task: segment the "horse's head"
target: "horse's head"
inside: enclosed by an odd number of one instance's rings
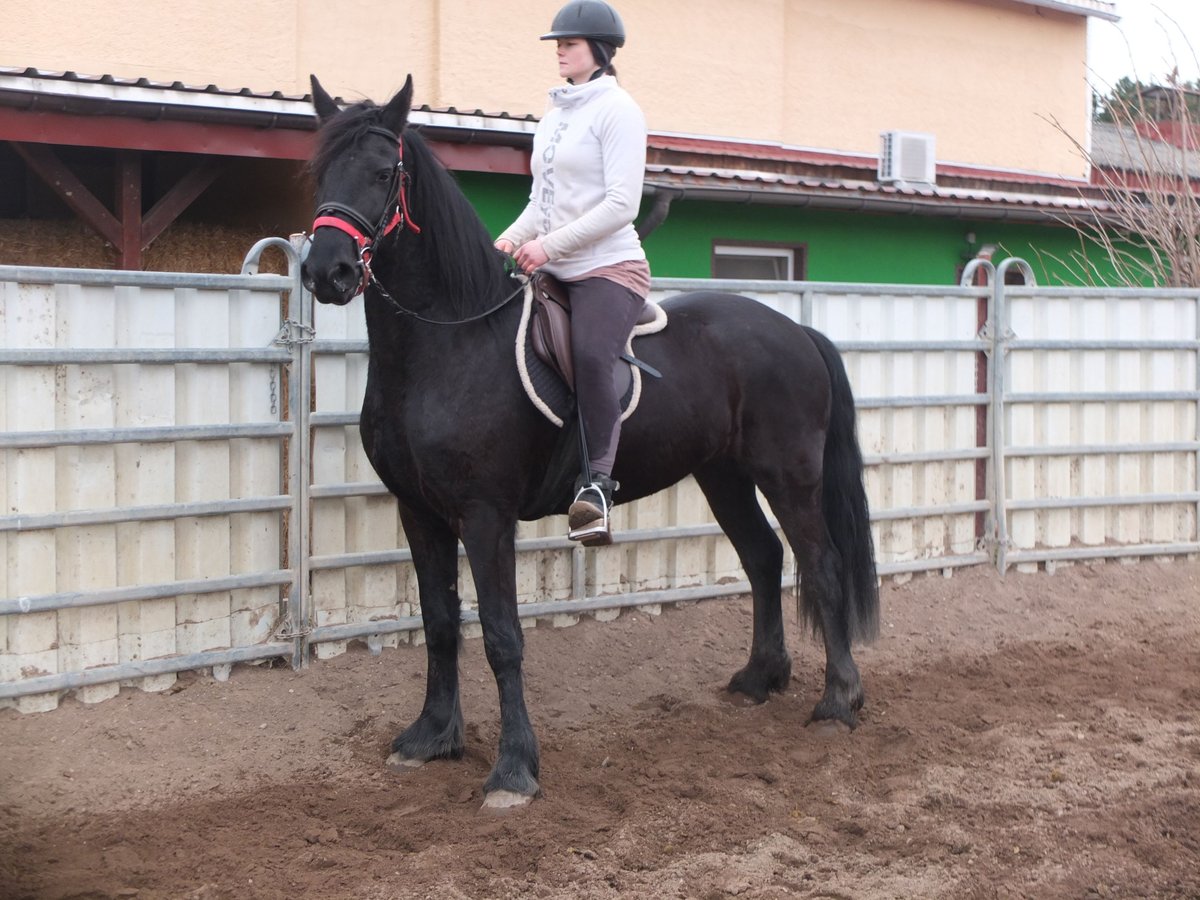
[[[311,244],[301,272],[304,284],[319,301],[340,305],[346,304],[366,287],[370,276],[370,259],[376,243],[392,230],[405,224],[405,196],[408,174],[404,169],[402,136],[411,107],[412,79],[410,74],[403,88],[382,108],[366,101],[342,111],[313,75],[311,79],[314,106],[321,125],[312,168],[316,181],[316,213]]]

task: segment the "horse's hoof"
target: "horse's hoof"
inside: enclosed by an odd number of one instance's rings
[[[777,656],[754,659],[745,667],[732,676],[727,688],[729,692],[743,695],[757,704],[767,702],[770,693],[782,693],[788,688],[791,678],[791,659],[785,652]]]
[[[739,673],[730,680],[725,690],[735,705],[759,705],[767,701],[769,694],[765,688]]]
[[[826,722],[835,722],[844,725],[849,732],[856,729],[859,723],[857,711],[862,708],[864,696],[861,690],[853,692],[849,701],[844,701],[836,692],[831,698],[829,690],[815,706],[806,725],[810,725]]]
[[[421,767],[425,764],[424,760],[409,758],[404,756],[397,752],[392,752],[388,758],[386,764],[388,769],[398,773],[405,773],[410,772]]]
[[[824,719],[820,720],[810,720],[805,726],[816,738],[837,739],[850,735],[854,729],[846,722],[836,719]]]
[[[532,802],[533,797],[506,790],[494,790],[486,794],[482,808],[492,810],[504,810],[526,806]]]

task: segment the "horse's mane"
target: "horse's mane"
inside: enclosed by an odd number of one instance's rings
[[[406,127],[403,134],[405,165],[411,176],[408,198],[409,212],[421,231],[421,240],[414,242],[441,301],[448,305],[448,312],[461,316],[477,313],[497,302],[508,288],[502,260],[479,216],[453,177],[438,160],[414,128]],[[342,154],[366,135],[372,127],[384,127],[381,120],[382,108],[370,101],[364,101],[346,109],[323,125],[318,134],[317,148],[309,164],[311,172],[318,180]]]

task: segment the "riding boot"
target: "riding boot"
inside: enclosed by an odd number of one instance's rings
[[[585,484],[582,478],[577,480],[575,498],[568,511],[569,539],[578,541],[587,546],[601,546],[611,544],[610,515],[613,493],[619,489],[620,484],[602,473],[592,473],[590,481]]]

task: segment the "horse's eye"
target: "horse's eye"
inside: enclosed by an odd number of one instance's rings
[[[391,168],[385,168],[377,171],[375,177],[378,182],[383,183],[390,182],[392,174]]]

